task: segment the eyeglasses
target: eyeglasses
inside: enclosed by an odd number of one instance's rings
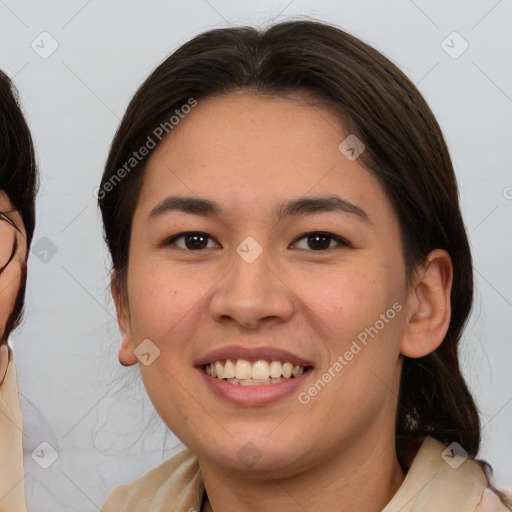
[[[21,230],[18,227],[4,212],[0,212],[0,275],[13,259],[16,254],[18,247],[18,239],[16,231],[22,234]]]

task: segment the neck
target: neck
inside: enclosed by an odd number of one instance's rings
[[[226,510],[236,510],[240,512],[261,512],[271,509],[286,512],[305,510],[312,512],[328,510],[350,510],[354,512],[380,512],[398,490],[405,477],[396,455],[394,437],[382,436],[377,442],[370,443],[362,439],[356,447],[344,448],[330,458],[299,473],[284,475],[278,475],[276,471],[266,471],[257,479],[246,476],[241,476],[235,471],[223,472],[226,476],[219,482],[219,469],[199,462],[208,497],[202,512],[210,512]]]

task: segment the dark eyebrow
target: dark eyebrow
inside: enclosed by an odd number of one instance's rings
[[[361,220],[371,225],[369,217],[363,209],[347,200],[335,195],[331,195],[326,197],[303,197],[285,202],[274,209],[274,215],[278,221],[291,216],[303,216],[333,211],[356,216]],[[207,217],[220,217],[222,213],[222,207],[217,203],[207,199],[183,196],[169,196],[156,205],[149,214],[149,219],[170,212],[177,211]]]
[[[178,211],[195,215],[208,217],[221,216],[221,208],[216,202],[206,199],[192,197],[178,196],[168,196],[154,207],[150,213],[148,219],[162,215],[169,212]]]
[[[279,221],[289,216],[303,216],[313,214],[328,212],[337,212],[345,214],[350,214],[355,216],[367,223],[372,224],[366,212],[360,207],[347,200],[335,195],[323,197],[304,197],[294,200],[289,201],[277,207],[274,214]]]

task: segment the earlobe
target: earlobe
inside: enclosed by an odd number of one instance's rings
[[[131,366],[137,363],[137,359],[134,352],[131,335],[129,312],[125,301],[123,300],[114,269],[111,273],[111,291],[115,303],[118,322],[121,335],[121,339],[118,357],[120,364],[124,366]]]
[[[121,340],[118,357],[120,364],[127,367],[136,364],[138,360],[135,355],[131,340],[126,334],[122,333],[121,336]]]
[[[453,267],[451,259],[447,251],[439,249],[430,252],[424,265],[416,273],[416,282],[409,292],[406,315],[406,323],[400,350],[402,355],[413,358],[422,357],[436,350],[443,341],[449,326],[451,314],[451,303],[450,298],[453,276]]]

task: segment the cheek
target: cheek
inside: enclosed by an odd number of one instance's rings
[[[374,322],[393,304],[392,293],[385,282],[378,278],[378,272],[368,263],[364,265],[352,265],[346,268],[339,268],[333,267],[329,270],[321,273],[316,272],[304,273],[296,281],[298,294],[311,312],[329,328],[326,333],[328,337],[340,335],[344,338],[367,326],[368,322]]]
[[[333,275],[306,279],[303,284],[303,295],[306,306],[305,311],[311,310],[310,317],[317,323],[322,343],[328,354],[320,379],[329,382],[319,395],[323,398],[310,400],[311,417],[323,417],[322,423],[334,439],[340,424],[355,431],[370,423],[378,412],[392,399],[399,355],[399,346],[403,330],[403,322],[401,313],[404,309],[400,292],[398,271],[382,278],[381,266],[368,264],[361,267],[352,266],[348,272],[333,271]],[[358,411],[357,418],[346,419],[346,411]],[[312,424],[311,429],[317,428]]]
[[[341,355],[343,370],[334,372],[341,377],[333,387],[341,386],[356,390],[362,400],[366,392],[374,396],[372,384],[378,384],[379,380],[391,384],[396,367],[403,330],[403,321],[401,313],[404,309],[403,298],[401,294],[399,269],[383,274],[381,264],[371,264],[368,260],[364,265],[358,266],[354,265],[344,270],[338,268],[322,275],[303,277],[301,288],[299,293],[306,306],[303,310],[320,338],[326,350],[326,366],[330,367]]]
[[[13,261],[4,271],[0,276],[0,332],[3,334],[7,321],[12,312],[21,281],[21,266],[17,261]]]
[[[155,263],[145,265],[143,261],[138,263],[134,258],[128,273],[128,292],[130,304],[131,326],[135,345],[147,338],[155,342],[164,356],[169,351],[173,365],[181,358],[183,348],[191,334],[191,326],[197,324],[203,298],[214,282],[214,275],[210,283],[207,276],[202,272],[201,278],[188,268],[186,272],[178,267]]]

